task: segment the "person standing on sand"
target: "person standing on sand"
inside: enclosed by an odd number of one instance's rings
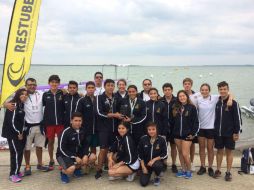
[[[7,138],[8,143],[10,152],[10,173],[9,177],[10,181],[14,182],[15,183],[22,181],[22,177],[25,175],[19,171],[22,163],[23,155],[23,153],[25,146],[24,128],[25,118],[24,103],[27,99],[27,93],[26,89],[19,89],[16,93],[12,100],[9,102],[14,104],[16,108],[13,112],[7,109],[5,113],[2,131],[2,137]]]
[[[88,81],[86,84],[86,95],[78,100],[76,110],[75,108],[75,112],[79,112],[82,114],[83,118],[83,123],[82,125],[85,132],[87,136],[87,140],[89,144],[90,150],[91,148],[91,153],[95,155],[96,157],[96,147],[99,146],[98,134],[97,130],[96,111],[95,99],[96,97],[94,95],[95,87],[95,83],[92,81]]]
[[[198,115],[196,107],[192,104],[188,95],[186,91],[182,90],[180,90],[177,94],[177,100],[175,104],[174,103],[171,115],[172,114],[171,118],[174,119],[171,121],[174,127],[174,131],[173,132],[179,155],[179,159],[181,164],[182,170],[179,170],[177,174],[176,173],[176,177],[183,177],[187,179],[191,179],[192,177],[191,165],[190,152],[190,148],[192,144],[193,139],[197,134],[199,130],[199,124]]]
[[[214,178],[217,178],[221,176],[221,164],[223,159],[224,149],[225,149],[226,154],[227,170],[225,174],[225,181],[232,181],[232,176],[231,171],[233,160],[233,154],[232,152],[235,148],[235,142],[239,139],[239,135],[242,123],[241,114],[238,103],[234,99],[231,106],[227,106],[227,102],[229,98],[229,86],[227,82],[224,81],[217,84],[220,96],[219,100],[216,105],[215,114],[215,147],[217,150],[216,161],[217,159],[217,170],[215,171]]]
[[[177,173],[178,172],[176,164],[177,151],[176,146],[174,139],[173,130],[173,126],[171,122],[172,120],[171,116],[172,108],[177,99],[176,98],[173,94],[173,87],[171,83],[165,83],[162,87],[162,88],[164,95],[164,96],[159,100],[165,104],[167,116],[167,125],[168,131],[166,135],[167,142],[170,142],[171,151],[172,165],[171,169],[173,173]]]
[[[200,95],[201,96],[200,92],[197,92],[197,93],[192,90],[193,82],[194,81],[190,78],[185,78],[183,81],[183,87],[185,91],[186,91],[189,96],[190,99],[193,105],[197,106],[197,99]],[[196,135],[193,139],[193,142],[190,149],[191,166],[191,169],[194,173],[195,169],[196,171],[194,163],[195,151],[195,144],[198,143],[198,139]]]
[[[97,126],[100,147],[100,151],[98,156],[98,160],[97,171],[95,175],[95,179],[98,179],[102,177],[102,167],[105,162],[107,156],[108,150],[108,149],[113,143],[118,132],[117,130],[118,122],[119,120],[123,119],[122,114],[119,113],[118,105],[120,104],[118,102],[119,100],[115,98],[113,92],[114,92],[115,84],[114,80],[110,79],[106,79],[104,83],[105,92],[103,94],[96,97],[96,113],[98,117],[98,128]]]
[[[46,92],[44,92],[42,100],[44,108],[44,111],[43,124],[45,127],[46,132],[46,136],[48,140],[48,151],[50,159],[49,165],[49,169],[53,171],[55,163],[53,158],[54,148],[55,136],[59,137],[64,128],[64,104],[63,97],[64,95],[62,90],[58,89],[60,83],[60,79],[58,75],[51,75],[48,80],[50,86],[50,90]]]
[[[214,154],[214,143],[215,133],[214,129],[215,113],[215,108],[217,103],[219,99],[219,95],[210,95],[210,93],[211,89],[209,84],[205,83],[201,85],[200,90],[201,94],[202,95],[197,98],[197,105],[198,113],[200,124],[200,129],[198,134],[199,148],[199,152],[201,164],[201,166],[198,172],[197,173],[198,175],[202,175],[206,172],[205,161],[206,156],[205,149],[207,145],[208,161],[208,172],[209,176],[213,177],[214,175],[214,171],[212,167],[213,166]],[[227,102],[227,106],[232,106],[232,99],[231,96]]]

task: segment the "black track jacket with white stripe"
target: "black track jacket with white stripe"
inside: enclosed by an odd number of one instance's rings
[[[78,133],[76,130],[71,127],[68,127],[61,133],[58,144],[57,153],[56,152],[57,157],[61,156],[62,157],[76,158],[78,156],[82,156],[89,155],[89,145],[86,139],[86,137],[85,133],[81,128]]]
[[[71,116],[73,112],[74,114],[77,104],[78,100],[80,99],[80,95],[77,93],[73,95],[71,95],[68,93],[64,95],[64,124],[64,125],[66,129],[69,125],[70,127]]]
[[[117,162],[119,162],[123,161],[126,165],[130,165],[136,162],[138,158],[137,152],[135,144],[133,140],[129,135],[122,136],[124,137],[118,136],[117,135],[116,140],[113,144],[112,147],[110,147],[109,151],[115,153],[117,153]]]
[[[13,111],[11,111],[7,109],[5,113],[3,125],[2,130],[2,137],[12,139],[17,139],[19,134],[20,134],[23,132],[24,126],[24,121],[25,113],[23,107],[24,109],[24,104],[22,103],[20,104],[14,104],[16,105],[16,109]]]
[[[132,119],[131,120],[130,124],[130,128],[129,130],[131,134],[136,132],[139,133],[144,133],[145,129],[144,127],[145,123],[146,115],[146,104],[142,99],[138,98],[132,101],[127,97],[127,98],[122,99],[120,105],[120,113],[127,116]]]
[[[227,106],[227,104],[228,98],[224,100],[223,100],[220,98],[216,105],[215,116],[215,127],[216,135],[219,136],[230,137],[234,134],[238,134],[240,131],[242,122],[241,115],[241,111],[240,111],[238,103],[234,100],[232,106]]]
[[[64,107],[63,92],[60,90],[57,91],[55,95],[49,90],[43,94],[43,106],[45,106],[44,111],[43,122],[44,126],[59,125],[63,125],[64,123]]]
[[[106,115],[109,113],[114,113],[119,112],[119,108],[120,102],[119,104],[119,99],[115,98],[113,94],[113,96],[112,99],[108,98],[104,91],[104,93],[102,95],[98,95],[96,98],[96,110],[98,117],[98,123],[97,127],[98,131],[111,132],[115,133],[116,131],[117,133],[117,128],[119,120],[114,118],[110,118]]]
[[[148,162],[154,158],[159,157],[163,160],[167,158],[168,156],[167,144],[165,139],[161,136],[160,135],[158,136],[157,137],[153,144],[151,142],[151,137],[147,135],[143,135],[145,136],[141,137],[138,147],[138,156],[139,160],[143,160],[146,166],[148,163]]]
[[[96,97],[94,97],[94,101],[92,101],[92,98],[86,95],[86,96],[79,99],[77,103],[76,111],[81,113],[83,117],[83,127],[87,135],[95,134],[96,132],[96,118],[97,120],[96,113],[96,108],[95,101]]]

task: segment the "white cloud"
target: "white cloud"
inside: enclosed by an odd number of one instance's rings
[[[155,63],[170,64],[212,64],[215,62],[218,64],[254,64],[253,58],[254,52],[254,4],[253,0],[234,0],[230,1],[210,0],[198,0],[194,1],[190,0],[175,1],[159,0],[131,0],[127,1],[115,0],[100,1],[98,0],[77,0],[73,1],[65,0],[56,0],[52,1],[42,1],[41,11],[35,48],[33,58],[33,63],[60,64],[78,64],[91,63],[102,64],[106,63],[118,64],[125,63],[142,64],[146,63],[151,64]],[[5,29],[0,31],[0,36],[6,36],[13,3],[8,3],[0,2],[0,27]],[[0,56],[4,55],[4,43],[6,38],[1,37]]]

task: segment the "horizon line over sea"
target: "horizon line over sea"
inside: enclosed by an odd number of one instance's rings
[[[140,67],[204,67],[202,66],[209,67],[224,67],[222,66],[229,67],[241,67],[250,66],[250,67],[254,66],[254,62],[253,64],[210,64],[190,65],[186,65],[182,64],[178,65],[156,64],[157,65],[143,64],[31,64],[31,66],[123,66]],[[5,64],[0,63],[1,66]]]

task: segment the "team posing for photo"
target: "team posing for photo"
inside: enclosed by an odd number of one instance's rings
[[[160,96],[157,89],[153,87],[150,79],[143,80],[143,89],[139,94],[136,85],[128,85],[124,79],[117,80],[118,89],[115,93],[115,81],[107,78],[103,83],[103,75],[100,71],[94,74],[94,81],[87,82],[85,86],[86,93],[85,97],[78,93],[78,83],[74,81],[69,82],[67,91],[59,89],[60,79],[57,75],[50,76],[48,82],[50,86],[49,91],[43,93],[36,90],[37,84],[35,79],[27,78],[25,87],[17,91],[12,99],[4,104],[6,111],[3,124],[2,134],[8,141],[10,152],[10,181],[15,182],[20,182],[23,176],[32,174],[30,163],[30,151],[33,144],[36,148],[36,152],[38,163],[36,169],[45,172],[53,170],[55,166],[54,151],[55,137],[58,137],[58,147],[56,153],[56,159],[59,164],[60,178],[63,183],[69,183],[71,174],[77,177],[83,176],[82,167],[88,174],[91,167],[96,169],[95,179],[101,178],[104,170],[108,171],[109,180],[126,178],[127,181],[133,181],[138,174],[141,186],[147,186],[154,172],[153,184],[157,186],[160,184],[160,179],[167,170],[168,144],[170,144],[172,163],[171,170],[178,177],[191,179],[195,170],[194,162],[195,143],[199,143],[199,152],[201,165],[196,174],[201,175],[206,174],[206,148],[208,157],[208,175],[214,178],[221,177],[221,165],[225,150],[227,167],[225,178],[226,182],[232,180],[231,170],[233,161],[233,151],[235,147],[235,142],[238,140],[242,121],[238,104],[229,92],[229,84],[224,81],[217,84],[219,95],[210,95],[210,85],[205,83],[201,85],[199,93],[192,90],[193,81],[189,78],[183,80],[183,90],[178,91],[176,98],[173,94],[173,85],[166,82],[162,87],[164,96]],[[43,165],[42,156],[43,148],[47,144],[49,157],[49,165]],[[217,150],[216,160],[217,168],[213,171],[214,151],[214,146]],[[25,159],[24,173],[20,171],[23,155]],[[177,153],[180,161],[180,169],[176,165]]]

